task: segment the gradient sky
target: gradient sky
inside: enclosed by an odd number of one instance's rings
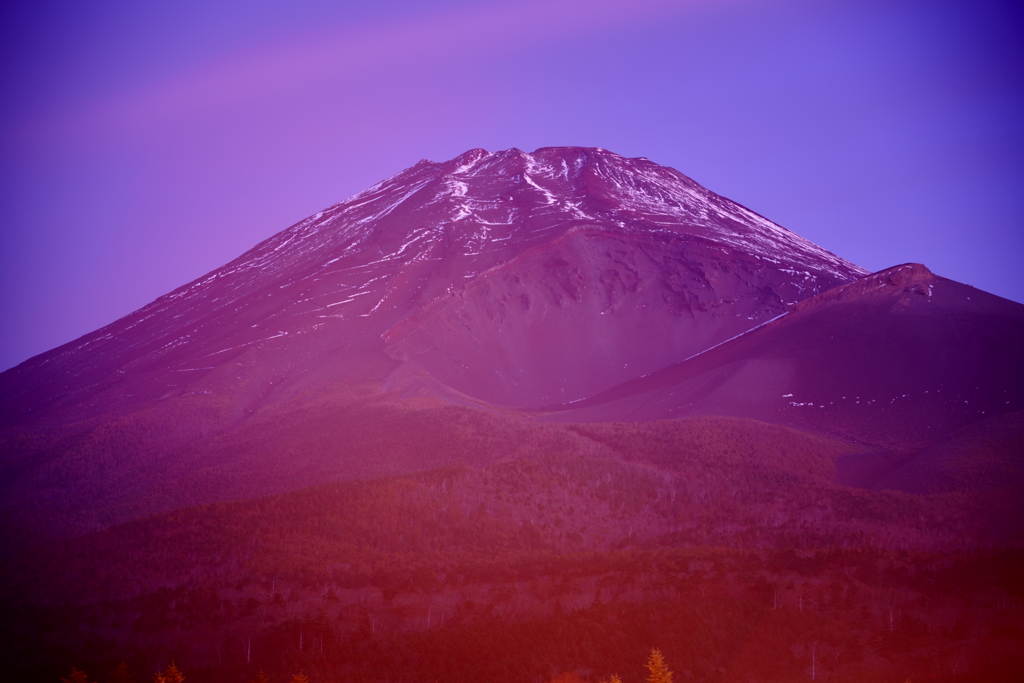
[[[1015,2],[743,0],[562,0],[487,2],[466,0],[347,2],[181,0],[173,3],[36,1],[3,3],[0,19],[0,370],[84,334],[229,261],[264,238],[424,158],[441,161],[478,146],[494,150],[562,145],[597,146],[670,166],[871,271],[921,261],[937,273],[1024,303],[1024,27]]]

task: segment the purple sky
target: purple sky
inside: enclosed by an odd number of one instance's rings
[[[1024,303],[1024,26],[1013,2],[748,0],[541,0],[534,2],[410,1],[344,2],[182,0],[174,3],[37,1],[3,3],[0,17],[0,370],[89,332],[228,261],[259,241],[421,159],[445,160],[473,147],[597,146],[667,165],[872,271],[907,261],[923,262],[937,273]]]

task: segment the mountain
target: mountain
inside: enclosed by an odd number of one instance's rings
[[[940,277],[917,263],[868,273],[665,167],[598,149],[544,148],[532,153],[471,151],[445,163],[423,162],[270,238],[236,260],[104,328],[0,374],[0,653],[12,680],[56,680],[74,667],[149,676],[175,662],[194,683],[295,680],[436,681],[551,681],[641,680],[641,664],[655,646],[682,680],[1019,680],[1024,664],[1019,616],[1024,538],[1024,306]]]
[[[788,305],[864,275],[864,271],[669,169],[644,159],[627,159],[601,149],[543,148],[530,155],[514,149],[492,154],[474,149],[446,163],[422,162],[285,230],[230,263],[100,330],[32,359],[0,375],[5,423],[29,422],[43,414],[71,420],[104,412],[132,410],[151,401],[203,391],[227,392],[247,413],[301,391],[319,379],[381,379],[403,362],[417,363],[444,384],[486,402],[519,407],[580,398],[687,357],[785,311]]]
[[[907,490],[958,489],[942,471],[951,456],[928,456],[956,431],[983,422],[973,443],[998,444],[1002,458],[974,457],[976,482],[1022,470],[1015,432],[988,419],[1024,410],[1024,307],[933,274],[913,263],[872,275],[695,183],[675,170],[598,149],[545,147],[534,152],[473,150],[444,163],[424,161],[277,234],[234,261],[114,323],[0,374],[2,517],[12,534],[77,532],[184,505],[268,495],[336,480],[382,476],[463,462],[475,465],[546,453],[599,453],[602,447],[555,423],[645,421],[709,415],[751,418],[849,442],[836,474],[845,483]]]
[[[455,404],[520,408],[578,400],[670,365],[782,314],[794,303],[865,275],[864,271],[703,187],[673,169],[599,149],[545,148],[533,152],[472,150],[446,163],[422,162],[269,238],[234,261],[95,332],[0,374],[5,499],[21,518],[26,506],[95,508],[95,501],[119,495],[148,500],[171,479],[220,467],[225,457],[215,444],[252,431],[255,418],[270,419],[326,396],[371,397],[386,388],[392,395],[430,394]],[[317,469],[300,483],[418,468],[415,462],[349,462]],[[259,448],[245,456],[253,467],[266,460],[249,478],[266,482],[247,493],[274,493],[283,464]],[[198,502],[223,498],[228,482],[189,487],[204,492]],[[299,432],[333,429],[330,417],[320,417]]]

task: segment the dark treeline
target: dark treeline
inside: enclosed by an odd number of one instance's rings
[[[639,683],[647,673],[639,666],[652,646],[659,646],[678,681],[795,681],[814,680],[849,681],[1011,681],[1024,669],[1024,633],[1021,628],[1024,557],[1019,553],[974,554],[949,557],[882,551],[821,550],[816,553],[652,550],[602,554],[601,558],[570,558],[555,573],[509,583],[465,584],[455,600],[446,602],[442,591],[346,604],[328,590],[316,602],[294,586],[282,586],[268,599],[269,614],[254,619],[264,602],[247,611],[218,596],[217,591],[181,590],[152,595],[149,614],[162,614],[160,622],[137,620],[130,639],[100,638],[104,625],[88,622],[100,613],[90,609],[50,612],[95,634],[74,649],[68,633],[54,632],[66,651],[47,653],[54,665],[37,665],[25,680],[55,680],[72,666],[88,671],[112,671],[123,659],[142,681],[174,661],[192,683],[256,681],[260,670],[272,681],[288,682],[297,671],[316,681],[547,681],[566,671],[594,683],[617,673],[624,683]]]

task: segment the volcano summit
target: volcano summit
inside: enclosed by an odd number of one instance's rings
[[[137,407],[147,401],[206,391],[222,392],[225,367],[245,366],[248,387],[233,398],[248,412],[308,387],[309,377],[384,379],[389,373],[412,374],[409,365],[468,397],[504,406],[525,407],[577,400],[679,361],[783,313],[792,304],[868,273],[734,203],[709,191],[678,172],[643,159],[627,159],[602,149],[544,148],[530,154],[514,149],[492,154],[477,148],[443,164],[424,161],[283,231],[227,265],[100,330],[30,360],[3,375],[4,416],[18,423],[60,408],[76,416]]]

